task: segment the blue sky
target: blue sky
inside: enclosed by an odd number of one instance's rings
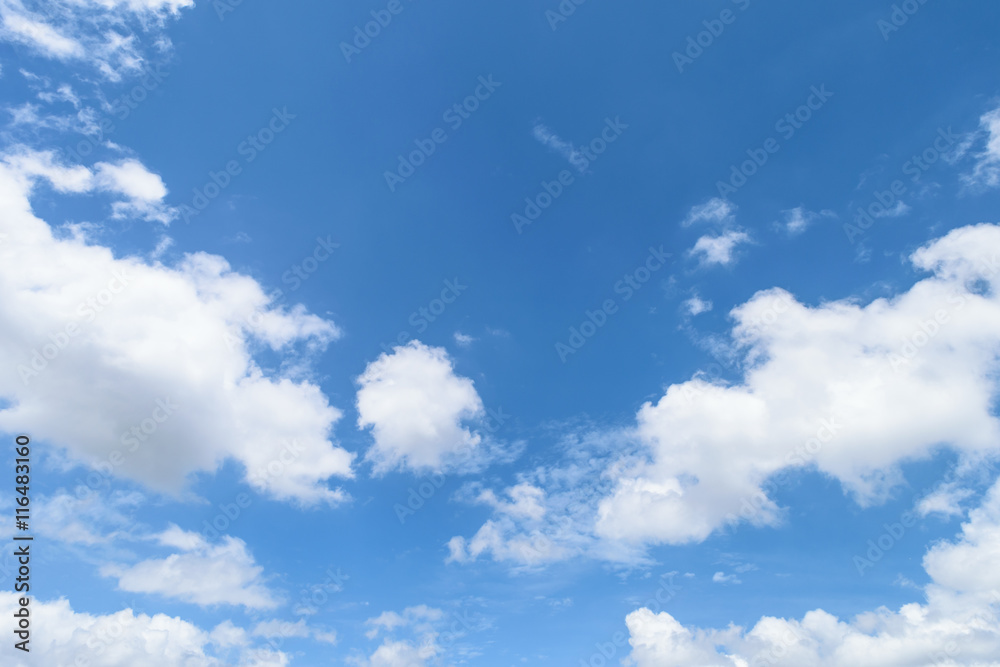
[[[33,653],[2,646],[5,665],[355,665],[360,667],[489,666],[999,665],[1000,486],[996,486],[1000,227],[1000,90],[996,85],[998,7],[987,2],[838,3],[826,6],[741,0],[622,7],[608,2],[429,3],[413,1],[278,4],[204,0],[0,1],[0,432],[33,439]],[[12,590],[11,559],[0,559],[4,590]],[[0,503],[13,516],[13,490]]]

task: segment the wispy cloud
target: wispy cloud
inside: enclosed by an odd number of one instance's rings
[[[581,172],[585,170],[584,166],[587,162],[583,155],[573,144],[562,139],[549,128],[545,125],[541,123],[536,123],[533,130],[534,137],[542,144],[566,158],[574,168]]]

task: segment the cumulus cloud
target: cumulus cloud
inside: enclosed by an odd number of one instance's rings
[[[906,667],[913,665],[945,664],[957,667],[985,667],[996,665],[996,656],[1000,654],[1000,626],[996,615],[1000,604],[1000,573],[994,565],[1000,557],[1000,483],[991,488],[981,507],[973,511],[955,541],[936,544],[925,555],[923,565],[932,581],[924,590],[926,602],[907,604],[895,612],[883,607],[844,621],[820,609],[808,612],[801,620],[764,617],[749,630],[736,626],[720,629],[687,628],[666,612],[655,614],[644,607],[626,617],[632,651],[626,663],[638,667],[746,667],[765,664],[777,667],[855,667],[859,665]]]
[[[492,457],[495,453],[487,437],[472,427],[481,422],[487,414],[472,381],[455,373],[451,359],[443,348],[429,347],[418,341],[413,341],[373,360],[358,379],[357,405],[359,429],[370,428],[374,442],[366,456],[378,474],[397,468],[406,468],[417,471],[435,471],[463,469]]]
[[[86,656],[89,667],[122,667],[136,665],[147,667],[267,667],[283,667],[288,664],[288,655],[267,648],[253,647],[247,640],[245,631],[227,621],[209,632],[183,619],[162,614],[149,615],[128,609],[105,615],[96,615],[74,611],[67,599],[48,601],[31,599],[32,623],[47,631],[31,635],[30,654],[14,649],[12,641],[5,641],[0,649],[0,662],[11,667],[33,667],[37,665],[76,665],[80,656]],[[18,594],[2,592],[0,596],[0,614],[11,619],[17,607]]]
[[[731,313],[736,321],[732,341],[742,352],[746,370],[743,383],[726,387],[697,378],[669,387],[663,397],[639,410],[637,434],[650,448],[651,460],[621,474],[616,491],[601,504],[598,533],[617,539],[679,543],[701,540],[741,513],[754,523],[773,524],[780,520],[780,510],[761,490],[762,482],[785,468],[812,466],[838,480],[862,505],[881,501],[899,479],[898,463],[928,456],[945,444],[970,457],[987,456],[1000,434],[997,421],[991,413],[1000,336],[1000,300],[994,287],[1000,280],[995,266],[1000,249],[1000,226],[983,225],[958,229],[912,254],[916,268],[934,273],[894,299],[878,299],[864,307],[848,299],[808,308],[780,290],[763,291]],[[990,288],[984,293],[978,281],[986,281]]]
[[[745,232],[737,230],[730,230],[717,235],[706,235],[699,238],[688,254],[693,257],[697,258],[702,266],[709,266],[714,265],[727,266],[735,262],[735,251],[738,245],[750,243],[750,236]]]
[[[161,545],[181,550],[161,559],[148,559],[131,566],[107,565],[102,568],[101,575],[117,578],[119,589],[130,592],[154,594],[203,606],[226,605],[239,605],[249,609],[274,609],[279,603],[277,597],[266,585],[262,577],[263,568],[257,565],[242,539],[224,536],[219,544],[211,544],[198,534],[184,531],[175,526],[156,537]]]
[[[282,376],[269,376],[254,361],[253,354],[264,345],[285,358],[304,358],[321,350],[340,335],[338,327],[299,308],[280,308],[254,279],[233,272],[223,258],[203,253],[188,254],[173,267],[132,257],[116,257],[109,248],[88,243],[81,235],[58,239],[49,225],[32,213],[29,197],[40,182],[47,182],[56,192],[89,192],[96,177],[86,168],[61,166],[50,154],[19,150],[0,159],[0,234],[7,238],[0,246],[0,396],[9,403],[0,412],[0,429],[32,431],[35,437],[65,449],[72,459],[93,466],[109,466],[112,474],[133,479],[159,491],[179,494],[191,472],[215,470],[228,458],[243,464],[249,485],[276,498],[308,504],[343,501],[345,493],[326,484],[331,477],[352,477],[352,454],[331,442],[331,430],[341,415],[313,382]],[[104,171],[113,186],[138,198],[157,196],[160,185],[136,165],[127,162],[120,171]]]
[[[662,397],[641,406],[634,426],[619,436],[626,444],[587,458],[520,477],[543,491],[536,498],[546,511],[542,516],[512,516],[499,501],[490,520],[471,540],[453,539],[451,558],[462,562],[478,555],[523,562],[588,553],[596,557],[627,560],[649,545],[695,543],[730,525],[779,525],[784,513],[764,489],[777,485],[788,470],[814,469],[835,479],[862,507],[881,502],[901,480],[900,463],[927,458],[946,446],[969,464],[996,456],[1000,425],[993,413],[1000,358],[1000,226],[985,224],[956,229],[912,253],[913,267],[928,274],[903,293],[863,305],[854,298],[808,306],[778,288],[761,292],[729,313],[735,322],[729,343],[743,380],[733,384],[710,381],[701,374],[667,387]],[[532,538],[541,548],[511,548]]]

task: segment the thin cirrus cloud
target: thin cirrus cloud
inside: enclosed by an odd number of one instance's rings
[[[120,256],[79,236],[58,239],[50,226],[33,214],[29,197],[43,183],[64,194],[90,192],[99,180],[103,188],[133,197],[128,202],[154,203],[161,190],[160,180],[132,160],[98,169],[99,177],[85,167],[65,167],[50,154],[19,150],[0,157],[0,203],[6,213],[0,223],[0,346],[0,392],[11,404],[0,410],[0,429],[30,431],[66,451],[71,460],[95,467],[114,459],[112,474],[136,480],[160,492],[181,493],[191,472],[215,470],[228,458],[243,464],[246,481],[260,493],[306,505],[341,502],[347,494],[326,484],[332,477],[351,478],[353,455],[330,441],[330,432],[341,415],[313,382],[265,374],[253,361],[252,352],[261,344],[284,356],[309,355],[324,348],[341,334],[336,325],[298,308],[276,308],[257,281],[232,271],[222,258],[204,253],[188,254],[173,267]]]
[[[573,167],[582,172],[586,169],[587,160],[573,144],[561,138],[545,125],[541,123],[536,123],[533,129],[533,135],[535,139],[545,146],[564,157]]]
[[[974,162],[972,170],[962,175],[963,180],[967,186],[976,189],[983,189],[1000,187],[1000,107],[987,112],[980,117],[980,130],[967,140],[964,152],[971,152]],[[979,145],[978,150],[974,149],[975,145]]]
[[[711,199],[700,205],[697,205],[692,208],[686,218],[681,223],[682,227],[688,227],[700,223],[722,224],[732,220],[737,209],[736,205],[729,201],[721,198],[716,197]]]
[[[194,7],[194,0],[77,0],[71,3],[54,3],[35,0],[0,0],[0,40],[25,45],[38,55],[52,60],[83,62],[109,81],[120,81],[125,74],[139,72],[148,61],[141,44],[153,43],[158,51],[168,48],[169,42],[162,33],[165,20],[177,17],[182,9]]]

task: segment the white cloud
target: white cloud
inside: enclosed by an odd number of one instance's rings
[[[271,620],[258,623],[252,630],[253,635],[272,639],[283,638],[306,638],[311,637],[317,641],[332,644],[337,644],[337,636],[335,632],[328,632],[309,627],[303,618],[294,623],[280,620]]]
[[[948,483],[942,485],[937,489],[920,500],[917,505],[916,510],[919,515],[923,517],[933,514],[939,514],[945,517],[960,516],[964,513],[960,503],[973,495],[971,490],[959,487],[954,483]]]
[[[729,584],[740,584],[743,582],[735,575],[726,575],[724,572],[720,571],[713,574],[712,580],[714,583]]]
[[[454,339],[459,346],[466,347],[470,346],[477,339],[471,336],[458,331],[454,332]]]
[[[836,217],[832,211],[825,210],[818,213],[808,210],[803,207],[798,207],[791,209],[782,211],[784,219],[778,226],[791,237],[802,233],[810,226],[822,217]],[[898,201],[898,205],[903,203]]]
[[[881,210],[873,214],[875,218],[894,218],[901,217],[907,214],[913,209],[903,201],[899,200],[891,209]]]
[[[167,223],[176,217],[177,213],[162,203],[168,192],[160,176],[147,170],[137,159],[125,159],[115,163],[100,162],[95,164],[94,182],[97,189],[125,196],[127,201],[114,202],[113,206],[114,218],[136,217]]]
[[[0,0],[0,40],[24,44],[42,57],[62,61],[85,62],[109,80],[118,81],[125,75],[139,72],[147,60],[141,50],[144,43],[152,43],[160,51],[170,43],[161,32],[166,18],[178,16],[181,9],[194,7],[194,0],[74,0],[70,2],[54,3],[41,0]]]
[[[716,236],[705,235],[699,238],[694,247],[688,252],[691,256],[699,259],[701,265],[705,266],[716,265],[728,266],[735,261],[734,251],[739,245],[749,243],[751,239],[746,232],[735,230],[730,230]]]
[[[626,617],[632,651],[626,663],[638,667],[748,667],[755,664],[777,667],[854,667],[861,665],[896,667],[937,664],[959,667],[994,667],[1000,654],[1000,626],[996,615],[1000,600],[1000,571],[994,566],[1000,557],[1000,484],[996,484],[979,509],[972,512],[956,541],[936,544],[926,553],[923,564],[932,581],[925,589],[926,604],[908,603],[895,612],[883,607],[845,622],[820,609],[809,612],[799,621],[764,616],[751,630],[735,626],[707,630],[686,628],[668,613],[653,614],[649,609],[639,609]]]
[[[277,597],[266,585],[261,575],[263,570],[254,560],[242,540],[229,536],[223,537],[221,543],[214,545],[208,543],[199,535],[172,527],[157,537],[161,544],[182,550],[165,558],[144,560],[132,566],[106,565],[101,570],[102,575],[117,578],[119,589],[130,592],[154,594],[203,606],[224,605],[241,605],[249,609],[273,609],[279,605]]]
[[[712,198],[703,204],[692,207],[687,217],[680,223],[684,227],[688,227],[696,223],[704,222],[715,223],[723,223],[731,221],[737,209],[736,205],[724,199],[718,198]]]
[[[33,667],[37,665],[77,665],[79,657],[86,656],[89,667],[126,667],[136,665],[147,667],[231,667],[281,667],[288,664],[287,655],[268,649],[252,648],[247,643],[244,631],[227,621],[210,632],[182,619],[161,614],[149,615],[128,609],[104,616],[75,612],[66,599],[47,601],[32,599],[30,607],[33,626],[47,630],[31,634],[30,654],[14,649],[12,641],[4,641],[0,649],[0,662],[9,667]],[[5,618],[12,618],[17,606],[18,593],[0,592],[0,613]]]
[[[691,316],[696,316],[703,313],[711,311],[714,308],[712,302],[701,299],[698,295],[696,295],[684,301],[682,305],[687,314]]]
[[[639,409],[635,428],[622,433],[616,446],[559,467],[548,467],[519,477],[545,492],[537,500],[546,510],[541,520],[533,516],[514,517],[496,502],[493,516],[472,539],[452,538],[450,559],[462,562],[482,556],[528,564],[583,554],[611,560],[634,560],[650,545],[700,542],[728,524],[778,525],[784,513],[764,489],[780,484],[781,473],[811,467],[837,480],[862,507],[883,501],[901,478],[900,463],[927,458],[947,446],[968,466],[996,454],[1000,425],[993,413],[1000,357],[1000,226],[985,224],[960,228],[912,253],[914,267],[930,274],[899,295],[862,305],[854,298],[807,307],[782,290],[762,291],[730,313],[735,322],[730,344],[743,380],[735,384],[711,383],[701,375],[667,387],[663,396]]]
[[[985,143],[980,152],[975,154],[975,164],[971,172],[963,175],[963,179],[969,187],[990,188],[1000,186],[1000,108],[988,112],[980,118],[980,131],[977,136],[973,137],[973,142],[978,142],[978,138],[985,137]]]
[[[22,43],[32,47],[51,58],[64,60],[82,57],[86,52],[84,46],[78,41],[66,35],[47,23],[41,16],[27,11],[20,2],[6,0],[0,4],[0,19],[2,23],[0,34],[3,39]]]
[[[350,661],[361,667],[426,667],[430,661],[442,653],[443,647],[439,644],[437,627],[444,618],[442,610],[421,605],[404,609],[403,613],[384,612],[378,617],[367,619],[366,624],[371,629],[365,633],[369,639],[375,639],[382,633],[388,635],[377,649],[367,658],[355,658]],[[404,630],[413,634],[413,639],[397,639],[391,635]]]
[[[572,165],[580,171],[584,171],[587,160],[572,143],[563,140],[546,126],[537,122],[533,129],[533,135],[538,141],[547,147],[563,156]]]
[[[944,443],[967,456],[982,456],[995,446],[1000,428],[990,409],[995,385],[996,351],[1000,349],[1000,299],[995,291],[985,296],[970,290],[976,278],[1000,285],[1000,276],[986,264],[1000,253],[1000,226],[982,225],[959,229],[912,254],[915,266],[935,273],[892,300],[879,299],[863,307],[852,301],[831,302],[812,308],[796,303],[779,289],[760,293],[732,313],[737,323],[732,338],[744,355],[745,375],[742,385],[722,386],[695,379],[669,387],[659,402],[645,404],[638,414],[638,437],[651,448],[652,460],[620,475],[617,491],[602,503],[597,529],[604,536],[616,539],[678,543],[703,539],[744,510],[752,523],[775,524],[781,512],[760,488],[765,479],[786,468],[812,466],[838,480],[863,504],[878,502],[899,479],[898,463],[927,456]]]
[[[471,380],[455,374],[451,360],[444,349],[429,347],[415,340],[404,347],[395,347],[392,354],[383,354],[375,361],[370,363],[357,381],[360,387],[357,393],[358,428],[372,428],[374,443],[365,457],[374,463],[376,474],[397,468],[438,471],[456,467],[461,459],[478,456],[484,447],[482,434],[467,427],[464,423],[481,419],[485,413],[482,402]]]
[[[28,197],[42,178],[60,192],[88,192],[94,177],[83,167],[61,167],[48,154],[21,150],[0,160],[0,233],[8,236],[0,248],[0,396],[12,404],[0,411],[0,429],[32,432],[37,438],[65,448],[72,459],[94,466],[112,461],[112,474],[132,478],[160,491],[180,493],[190,472],[215,470],[228,458],[244,464],[248,483],[275,498],[309,504],[344,500],[344,491],[326,486],[331,476],[352,477],[352,454],[330,442],[331,430],[341,414],[312,382],[267,376],[253,361],[254,349],[264,343],[283,357],[293,358],[319,351],[340,335],[336,326],[299,308],[278,308],[254,279],[233,272],[222,257],[200,253],[187,255],[173,268],[134,257],[115,257],[109,248],[89,244],[82,236],[58,239],[46,223],[33,215]],[[144,196],[154,195],[155,186],[142,179],[128,186]]]

